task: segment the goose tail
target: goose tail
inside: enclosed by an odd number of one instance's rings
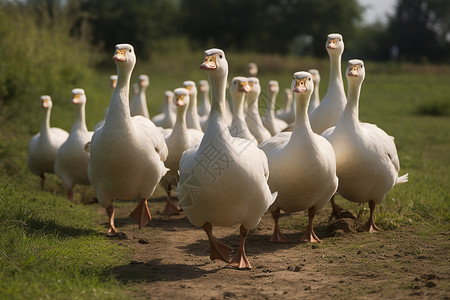
[[[400,184],[408,182],[408,173],[407,173],[403,175],[399,177],[398,178],[396,184]]]

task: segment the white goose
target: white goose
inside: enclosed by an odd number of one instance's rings
[[[365,226],[366,230],[370,232],[379,230],[374,221],[374,212],[375,206],[383,201],[387,193],[394,185],[408,181],[408,174],[398,177],[400,166],[394,139],[376,125],[359,122],[359,100],[362,83],[365,77],[365,70],[363,61],[355,59],[349,61],[346,73],[348,84],[348,101],[344,111],[335,128],[328,129],[323,134],[333,146],[336,154],[337,164],[337,173],[339,180],[339,186],[337,192],[343,197],[353,202],[365,203],[369,201],[370,216]]]
[[[151,218],[147,205],[147,200],[153,193],[160,180],[167,170],[163,162],[167,157],[168,150],[162,135],[158,128],[147,118],[140,116],[131,117],[129,105],[129,95],[130,77],[136,61],[136,57],[132,46],[128,44],[117,44],[113,59],[117,65],[118,81],[117,86],[113,94],[104,126],[97,130],[94,135],[90,147],[90,160],[88,172],[91,182],[96,191],[99,203],[106,209],[109,219],[110,227],[107,234],[112,236],[118,234],[114,224],[114,211],[113,200],[118,198],[126,200],[139,197],[141,201],[140,205],[130,215],[137,220],[140,227],[144,226]]]
[[[295,101],[293,101],[293,97],[291,88],[286,88],[284,91],[284,108],[277,111],[276,117],[286,122],[289,126],[290,128],[291,124],[295,121]]]
[[[270,242],[287,242],[286,237],[280,232],[278,221],[280,214],[280,209],[287,212],[292,212],[308,210],[309,222],[307,229],[301,241],[320,242],[313,230],[313,220],[317,210],[321,209],[330,199],[337,189],[338,179],[336,175],[336,158],[331,144],[323,137],[314,133],[311,129],[307,113],[308,104],[314,87],[311,74],[307,72],[296,72],[291,87],[295,94],[296,108],[296,118],[293,131],[280,133],[258,146],[266,153],[269,164],[270,176],[268,182],[271,190],[277,190],[279,194],[276,200],[269,209],[273,216],[275,227]]]
[[[199,82],[200,100],[200,104],[198,107],[198,113],[200,117],[206,116],[210,116],[209,115],[211,109],[211,106],[209,96],[209,84],[207,80],[200,80]]]
[[[258,78],[254,77],[249,77],[248,82],[251,90],[247,94],[247,111],[245,116],[245,120],[249,129],[251,133],[257,140],[258,144],[259,144],[271,137],[270,133],[264,126],[261,119],[259,112],[258,104],[259,100],[259,96],[261,92],[261,87]]]
[[[183,81],[183,86],[188,90],[190,94],[189,95],[190,100],[188,108],[187,113],[186,119],[187,127],[190,128],[196,129],[202,131],[200,120],[198,113],[197,106],[197,89],[194,81]]]
[[[309,69],[308,72],[311,73],[313,79],[314,85],[314,93],[312,99],[308,108],[308,114],[311,114],[312,111],[319,106],[320,102],[319,88],[320,82],[320,74],[318,70],[316,69]]]
[[[149,79],[147,75],[140,75],[139,77],[138,88],[138,93],[134,95],[134,96],[130,105],[130,110],[131,116],[135,116],[140,115],[146,117],[144,118],[149,118],[149,114],[147,105],[146,94],[146,90],[149,85]]]
[[[156,115],[152,118],[151,119],[156,126],[159,127],[166,129],[173,128],[176,118],[176,114],[174,110],[173,109],[174,104],[173,103],[174,94],[171,90],[166,90],[164,94],[164,98],[163,109],[161,113]]]
[[[233,137],[238,137],[252,142],[257,145],[258,143],[255,137],[251,134],[245,121],[244,106],[245,95],[250,91],[250,88],[246,77],[237,76],[232,79],[231,85],[229,89],[233,102],[233,107],[234,107],[232,124],[229,128],[230,132]]]
[[[200,142],[203,136],[203,132],[192,128],[187,128],[186,119],[187,108],[189,105],[189,91],[184,88],[177,88],[174,92],[176,100],[175,104],[177,108],[176,122],[170,135],[165,138],[169,153],[165,165],[169,170],[163,177],[160,183],[166,191],[168,197],[166,205],[163,213],[167,215],[177,214],[181,209],[173,202],[171,195],[171,185],[177,181],[173,179],[177,176],[177,174],[181,157],[184,151],[194,146]]]
[[[344,44],[342,36],[339,34],[335,33],[330,35],[329,33],[326,44],[326,49],[329,55],[330,61],[330,73],[328,89],[325,96],[316,109],[309,115],[311,126],[314,132],[320,134],[328,128],[335,126],[343,111],[347,101],[346,99],[342,77],[341,68],[341,57],[344,50]]]
[[[85,151],[85,145],[90,142],[93,134],[93,132],[87,130],[85,119],[85,109],[86,99],[85,90],[77,88],[72,90],[72,102],[75,107],[76,117],[67,140],[62,144],[57,153],[55,164],[55,173],[62,181],[63,187],[66,189],[69,202],[73,200],[73,188],[75,184],[89,185],[90,183],[87,172],[87,168],[89,163],[89,153]]]
[[[275,116],[275,112],[276,98],[278,94],[279,90],[279,86],[278,82],[274,80],[270,80],[268,87],[268,92],[270,100],[266,113],[262,118],[263,125],[268,129],[272,136],[277,134],[288,128],[288,124],[284,121],[280,119]]]
[[[94,131],[101,127],[104,124],[105,120],[108,110],[108,108],[105,109],[104,117],[103,119],[94,125],[93,129]],[[115,88],[117,83],[117,75],[111,75],[110,78],[110,85],[113,91],[114,91]]]
[[[210,81],[212,96],[212,105],[209,124],[200,145],[185,151],[180,162],[180,180],[178,186],[178,194],[182,208],[192,224],[203,228],[208,236],[210,247],[210,258],[229,262],[229,254],[232,248],[218,241],[212,234],[212,225],[231,227],[240,223],[240,248],[231,261],[231,265],[240,268],[251,268],[245,254],[244,243],[250,229],[254,228],[259,222],[261,217],[276,197],[276,192],[272,195],[267,184],[268,172],[267,160],[263,152],[251,143],[242,144],[242,139],[231,137],[226,121],[226,104],[225,100],[228,65],[223,51],[219,49],[211,49],[206,51],[204,61],[199,68],[207,70]]]
[[[61,145],[67,140],[69,133],[61,128],[50,127],[50,120],[52,105],[51,97],[47,95],[40,96],[41,107],[45,113],[40,129],[40,132],[34,135],[30,141],[28,147],[27,165],[30,171],[41,178],[41,187],[44,188],[45,177],[45,173],[54,173],[54,166],[57,152]]]

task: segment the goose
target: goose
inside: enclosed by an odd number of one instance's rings
[[[247,64],[248,72],[248,76],[251,77],[256,77],[258,73],[258,68],[256,63],[252,62],[251,62]]]
[[[247,78],[242,76],[238,76],[233,78],[230,88],[229,88],[234,108],[232,124],[229,128],[230,132],[233,137],[238,137],[252,142],[257,145],[258,143],[255,137],[251,134],[245,121],[244,106],[245,95],[250,91],[250,89]]]
[[[291,125],[295,120],[295,101],[293,101],[293,97],[292,92],[290,88],[286,88],[284,91],[284,109],[281,109],[277,111],[276,117],[284,121],[289,124],[289,128]]]
[[[114,225],[114,211],[113,200],[119,198],[125,200],[140,198],[141,202],[130,215],[138,222],[140,228],[146,225],[151,219],[147,204],[147,200],[153,193],[162,176],[168,171],[164,164],[168,154],[168,150],[161,132],[150,120],[142,116],[131,117],[129,103],[129,94],[130,78],[136,61],[136,57],[133,46],[129,44],[116,44],[113,59],[117,68],[118,80],[116,88],[112,96],[104,126],[99,129],[94,133],[90,147],[90,160],[88,170],[89,178],[96,191],[99,204],[105,208],[109,218],[109,225],[108,236],[116,236],[118,232]]]
[[[250,89],[246,96],[248,106],[247,107],[247,111],[245,116],[245,120],[249,129],[251,133],[257,140],[258,144],[259,144],[271,137],[270,133],[264,126],[261,119],[258,106],[259,100],[259,96],[261,92],[261,87],[258,78],[254,77],[249,77],[248,81]]]
[[[362,60],[354,59],[349,61],[346,71],[346,76],[348,84],[348,101],[340,118],[335,127],[326,130],[323,134],[330,142],[335,150],[337,163],[337,175],[339,179],[339,185],[337,193],[349,201],[361,203],[369,203],[370,215],[364,229],[370,232],[379,231],[374,220],[374,210],[377,204],[381,204],[390,189],[397,184],[408,182],[408,174],[399,177],[400,163],[393,137],[375,125],[368,123],[360,123],[359,118],[359,101],[362,84],[365,77],[365,68]]]
[[[173,102],[174,94],[172,91],[168,90],[167,89],[164,93],[164,101],[162,110],[163,110],[161,113],[156,115],[152,118],[151,119],[156,126],[159,127],[166,129],[171,128],[174,126],[176,118],[176,114],[172,107],[174,106]]]
[[[342,35],[335,33],[327,35],[326,49],[329,55],[330,61],[330,75],[328,88],[326,94],[316,109],[312,111],[309,117],[310,118],[311,126],[314,132],[320,134],[328,128],[335,126],[344,109],[347,100],[345,94],[341,70],[341,57],[344,50],[344,44]]]
[[[309,121],[307,111],[311,95],[314,88],[311,74],[307,72],[296,72],[292,81],[291,88],[295,95],[296,107],[296,117],[293,132],[283,132],[271,138],[258,146],[267,155],[270,175],[268,183],[270,188],[278,191],[278,196],[275,202],[269,208],[274,220],[274,230],[270,242],[287,242],[287,238],[281,233],[278,223],[280,215],[280,209],[286,212],[294,212],[308,210],[309,223],[301,241],[320,242],[313,229],[313,220],[317,211],[327,204],[336,191],[338,184],[338,179],[336,175],[336,159],[333,148],[326,139],[312,131]]]
[[[284,121],[280,119],[276,118],[274,110],[275,110],[276,100],[279,90],[279,86],[278,81],[270,80],[268,86],[268,91],[270,102],[267,108],[266,114],[262,118],[263,125],[266,127],[271,134],[273,136],[279,133],[288,128],[288,124]]]
[[[197,109],[197,90],[195,82],[193,81],[188,80],[183,82],[183,86],[188,90],[190,94],[189,97],[190,98],[186,119],[187,127],[190,128],[196,129],[202,131],[200,120]]]
[[[101,127],[104,124],[105,120],[108,110],[108,108],[106,108],[104,114],[104,118],[100,121],[94,125],[93,129],[94,131]],[[110,85],[113,91],[114,91],[115,88],[117,83],[117,75],[111,75],[110,78]]]
[[[308,108],[308,114],[311,114],[312,111],[319,106],[320,102],[319,90],[320,80],[320,74],[318,70],[316,69],[309,69],[308,71],[312,76],[314,84],[314,93],[312,99]]]
[[[198,113],[200,117],[207,116],[209,115],[211,107],[209,96],[209,84],[207,80],[201,80],[197,83],[199,84],[200,100],[200,104],[198,107]]]
[[[189,91],[184,88],[178,88],[173,91],[176,99],[175,104],[177,108],[176,122],[170,135],[165,138],[169,153],[165,163],[169,170],[162,178],[160,183],[167,193],[167,202],[163,213],[167,215],[177,214],[181,209],[172,201],[171,192],[172,183],[177,181],[173,179],[177,176],[177,174],[181,157],[184,151],[194,146],[200,142],[203,136],[203,132],[192,128],[187,128],[186,119],[187,108],[189,105]]]
[[[50,95],[42,95],[40,98],[41,107],[45,113],[40,129],[40,132],[34,135],[31,139],[28,146],[27,165],[30,171],[34,174],[40,177],[41,187],[44,188],[45,178],[45,173],[54,173],[54,166],[57,152],[61,145],[67,140],[69,133],[61,128],[54,127],[50,127],[50,121],[51,111],[53,104]]]
[[[181,207],[192,224],[197,227],[202,227],[209,239],[211,260],[220,259],[229,263],[229,255],[232,248],[220,242],[213,236],[212,229],[213,225],[228,227],[240,224],[240,245],[230,264],[238,268],[252,268],[245,254],[244,244],[249,231],[257,226],[262,216],[276,197],[276,193],[272,194],[267,184],[268,172],[267,160],[263,152],[258,149],[256,145],[249,143],[243,144],[241,139],[230,136],[225,116],[226,108],[226,89],[228,70],[228,64],[223,51],[215,48],[205,51],[205,56],[200,68],[207,71],[212,93],[211,98],[212,104],[209,124],[200,144],[185,151],[180,162],[180,177],[177,189]]]
[[[63,186],[67,193],[68,200],[73,202],[73,188],[75,184],[88,185],[90,184],[87,171],[89,160],[89,153],[85,151],[85,145],[90,142],[94,131],[88,131],[85,120],[85,110],[86,98],[85,91],[79,87],[72,90],[72,102],[75,107],[76,117],[68,137],[66,141],[62,144],[57,153],[54,167],[55,173],[62,181]]]
[[[146,95],[145,93],[147,88],[149,85],[149,78],[147,75],[143,74],[139,76],[138,87],[138,93],[135,94],[130,105],[130,110],[131,116],[135,116],[139,115],[143,116],[148,119],[150,118],[147,106]]]

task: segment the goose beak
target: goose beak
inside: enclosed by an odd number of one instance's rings
[[[241,92],[247,93],[251,91],[251,89],[247,81],[243,82],[239,82],[238,91]]]
[[[252,92],[253,90],[253,82],[248,82],[249,90],[249,92]]]
[[[274,93],[276,90],[276,86],[274,85],[270,85],[269,90]]]
[[[76,94],[73,96],[72,103],[75,104],[79,104],[80,102],[80,94]]]
[[[116,88],[117,80],[112,80],[111,82],[111,86],[114,90]]]
[[[175,103],[176,106],[184,106],[184,95],[177,95],[176,97],[177,99]]]
[[[347,75],[353,77],[358,77],[360,76],[359,71],[359,66],[357,65],[353,65],[355,66],[350,66],[348,71]]]
[[[337,39],[329,39],[328,42],[327,48],[330,49],[336,49],[337,47]]]
[[[301,93],[306,91],[307,90],[306,86],[306,82],[307,78],[303,78],[299,79],[297,77],[296,82],[296,84],[294,90],[293,88],[293,92],[297,93]]]
[[[209,55],[211,56],[206,56],[203,63],[200,65],[200,69],[209,70],[213,70],[217,69],[216,58],[216,56],[214,55]]]
[[[113,57],[113,60],[120,61],[125,61],[127,60],[126,55],[126,49],[117,49]]]
[[[48,108],[49,106],[49,104],[48,99],[43,99],[41,105],[42,108]]]

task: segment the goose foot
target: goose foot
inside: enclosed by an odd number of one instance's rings
[[[316,212],[316,211],[315,207],[312,207],[308,209],[308,216],[309,220],[307,229],[304,234],[300,240],[302,242],[309,242],[313,243],[316,242],[320,243],[321,242],[314,232],[313,226],[313,222]]]
[[[202,227],[206,233],[208,237],[210,246],[210,259],[212,260],[219,259],[227,263],[230,263],[229,258],[230,254],[233,249],[233,248],[221,242],[220,242],[213,236],[212,231],[212,224],[207,222]]]
[[[130,215],[133,219],[135,219],[138,224],[139,228],[140,229],[146,225],[147,223],[151,221],[151,217],[147,204],[147,199],[142,199],[139,205],[134,209]]]
[[[374,212],[376,204],[371,200],[369,201],[370,213],[369,219],[363,228],[363,230],[368,232],[371,233],[381,231],[381,229],[380,228],[376,226],[374,219]]]
[[[180,211],[182,211],[180,207],[173,201],[169,198],[168,197],[163,213],[165,215],[169,215],[167,216],[175,215],[179,214]]]
[[[285,243],[289,242],[285,235],[282,234],[278,223],[280,215],[280,210],[278,207],[278,209],[271,213],[274,221],[274,225],[275,225],[273,233],[269,241],[273,243]]]
[[[233,257],[230,264],[232,266],[241,269],[251,269],[251,266],[246,256],[244,247],[245,241],[249,231],[242,225],[240,227],[240,245],[238,250]]]

